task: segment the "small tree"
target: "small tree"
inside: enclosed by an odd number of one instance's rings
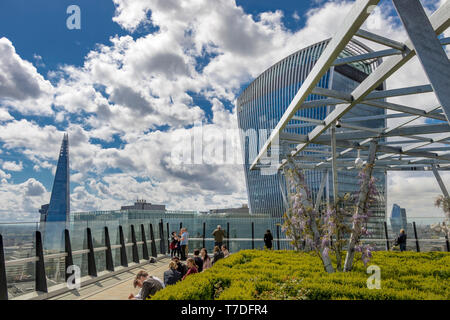
[[[441,195],[436,198],[435,202],[435,206],[441,208],[444,212],[445,217],[443,223],[439,224],[433,226],[433,230],[434,230],[439,233],[442,232],[448,238],[450,238],[450,197],[446,197],[443,195]]]
[[[369,208],[376,199],[377,191],[375,185],[375,180],[372,176],[373,165],[376,149],[376,143],[371,144],[369,162],[360,173],[360,192],[353,196],[347,195],[337,201],[335,206],[328,208],[324,215],[320,215],[312,204],[302,171],[289,158],[284,170],[288,192],[288,207],[284,216],[283,230],[290,239],[293,246],[299,251],[302,247],[302,242],[314,250],[321,259],[325,270],[331,274],[336,271],[331,262],[330,253],[334,250],[337,262],[336,269],[342,272],[341,261],[341,253],[345,240],[341,238],[344,233],[350,232],[350,239],[343,271],[348,271],[352,269],[355,251],[361,252],[361,257],[365,266],[370,259],[372,250],[371,245],[361,246],[361,237],[368,234],[367,224],[370,213]],[[347,227],[344,220],[346,216],[352,216],[352,228]],[[333,236],[337,240],[332,243]],[[353,205],[347,205],[350,201]],[[353,217],[350,211],[354,212]]]

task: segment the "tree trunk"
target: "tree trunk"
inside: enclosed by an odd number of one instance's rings
[[[318,246],[319,253],[325,269],[329,273],[334,273],[335,271],[332,265],[330,255],[324,255],[323,250],[320,246],[320,235],[315,218],[316,218],[313,213],[315,212],[314,207],[310,201],[309,202],[308,194],[304,180],[303,174],[298,170],[296,168],[295,164],[290,160],[288,165],[293,171],[292,179],[294,179],[294,184],[302,196],[302,203],[308,215],[310,221],[311,229],[313,236],[313,241],[316,246]]]
[[[372,140],[370,143],[368,161],[365,169],[366,175],[363,181],[360,192],[357,206],[356,211],[356,215],[360,215],[364,213],[365,207],[368,197],[369,187],[369,183],[372,176],[373,166],[375,161],[377,142]],[[344,267],[344,271],[351,271],[352,269],[355,252],[355,245],[359,242],[361,227],[359,220],[353,220],[352,230],[345,260]]]

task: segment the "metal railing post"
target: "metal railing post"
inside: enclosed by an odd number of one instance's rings
[[[280,227],[277,223],[276,227],[277,241],[277,249],[280,250]]]
[[[141,239],[143,242],[143,259],[148,260],[149,260],[148,248],[146,238],[144,225],[142,223],[141,225]]]
[[[154,234],[153,227],[151,223],[150,224],[150,229],[151,245],[151,249],[152,255],[153,257],[157,257],[156,244]]]
[[[180,222],[180,231],[182,228],[182,222]]]
[[[35,290],[38,291],[44,292],[48,292],[45,272],[45,268],[43,251],[43,247],[41,233],[40,231],[36,231],[36,253],[35,253],[38,260],[35,264]]]
[[[126,250],[125,241],[123,231],[123,229],[121,225],[119,225],[119,229],[120,245],[121,245],[120,249],[121,265],[124,267],[128,267],[128,264]]]
[[[139,259],[137,242],[136,237],[134,226],[135,225],[131,225],[131,234],[133,246],[132,247],[132,256],[133,262],[138,263],[139,263]]]
[[[65,280],[68,281],[70,276],[72,275],[67,272],[68,268],[73,265],[73,261],[71,245],[69,230],[65,228],[64,232],[65,238],[64,236],[65,242],[65,253],[67,254],[65,258]]]
[[[7,282],[6,273],[5,259],[2,235],[0,233],[0,300],[8,300]]]
[[[384,222],[385,237],[386,243],[386,251],[389,251],[390,250],[389,241],[388,232],[387,223],[385,220]]]
[[[167,235],[167,253],[170,254],[170,233],[169,224],[167,221],[166,225]]]
[[[413,222],[413,226],[414,232],[416,243],[416,251],[419,252],[420,252],[419,242],[418,239],[416,225],[414,221]]]
[[[92,236],[91,229],[89,228],[87,228],[87,242],[89,251],[88,254],[88,275],[96,277],[97,275],[96,265],[95,260],[94,249]]]
[[[160,253],[163,254],[165,253],[164,245],[165,241],[164,236],[163,223],[161,218],[161,221],[159,223],[159,228],[160,246]]]
[[[105,237],[105,245],[107,249],[106,248],[105,254],[106,270],[113,272],[114,270],[114,264],[112,256],[112,252],[110,240],[108,227],[106,226],[104,227]]]
[[[206,248],[205,244],[206,228],[206,224],[207,223],[203,222],[203,237],[202,235],[203,240],[202,244],[203,246],[201,247]]]
[[[254,222],[252,222],[251,225],[252,239],[252,249],[254,249]]]
[[[230,225],[228,221],[227,223],[227,231],[226,235],[227,239],[227,249],[230,250],[229,237],[230,239]]]
[[[446,242],[447,252],[450,252],[450,245],[448,235],[445,235]]]

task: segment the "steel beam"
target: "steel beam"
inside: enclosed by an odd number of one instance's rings
[[[442,180],[440,175],[435,165],[432,165],[431,167],[437,181],[439,185],[444,196],[444,197],[449,198],[449,194],[447,189],[443,181]]]
[[[295,150],[290,154],[294,155],[301,151],[324,132],[333,122],[340,118],[355,105],[363,100],[370,92],[376,88],[385,80],[412,58],[415,54],[414,50],[406,50],[402,56],[392,56],[387,58],[379,65],[377,69],[368,76],[352,93],[354,100],[351,104],[340,104],[335,107],[334,111],[329,114],[325,119],[325,125],[319,125],[308,134],[307,142],[299,144]],[[436,35],[446,30],[450,24],[450,1],[447,1],[431,15],[430,20]],[[285,111],[286,119],[282,118],[272,134],[275,138],[278,129],[283,128],[283,123],[292,116]],[[260,155],[253,161],[252,167],[256,164],[259,159]],[[405,47],[412,47],[412,43],[408,40]],[[284,160],[279,167],[283,166],[288,162]],[[265,145],[269,146],[271,142],[270,138]]]
[[[269,138],[261,149],[258,155],[249,168],[253,169],[256,164],[259,160],[267,151],[272,142],[276,139],[281,131],[286,127],[292,116],[294,116],[300,106],[315,87],[318,82],[323,75],[329,68],[357,31],[369,15],[374,6],[378,4],[379,0],[362,0],[355,3],[335,34],[327,45],[295,96],[275,128],[272,132]]]
[[[355,34],[355,36],[361,37],[376,43],[391,47],[392,48],[403,51],[405,48],[405,44],[379,35],[373,33],[362,29],[359,29]]]
[[[387,56],[402,54],[402,51],[397,49],[387,49],[385,50],[376,51],[372,52],[358,55],[354,56],[350,56],[345,58],[340,58],[336,60],[333,64],[334,66],[347,64],[360,61],[369,60],[375,59]]]
[[[334,206],[336,206],[338,199],[338,181],[337,164],[336,143],[336,129],[335,125],[331,125],[331,143],[332,163],[332,171],[333,191],[333,198]]]
[[[450,124],[450,62],[440,42],[437,38],[432,26],[419,0],[393,0],[394,5],[401,20],[405,28],[409,38],[413,45],[416,53],[429,80],[437,98],[443,109]]]

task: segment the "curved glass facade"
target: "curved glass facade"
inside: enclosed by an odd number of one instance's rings
[[[329,40],[325,40],[291,54],[265,71],[252,82],[240,95],[237,100],[237,108],[238,124],[241,131],[241,145],[244,158],[244,171],[250,210],[254,214],[265,214],[275,217],[281,217],[285,209],[281,188],[285,188],[285,181],[281,173],[275,174],[262,174],[260,170],[249,170],[254,155],[264,143],[277,124],[326,46]],[[331,67],[318,83],[317,87],[336,90],[349,93],[369,75],[377,61],[368,62],[358,62],[347,65]],[[338,194],[357,191],[359,187],[356,171],[338,171]],[[375,218],[385,218],[385,186],[386,180],[384,172],[376,172],[377,184],[380,194],[380,200],[373,214]],[[295,116],[317,119],[324,119],[335,107],[325,105],[317,107],[298,110]],[[315,199],[325,170],[307,170],[305,176],[312,198]],[[317,125],[299,120],[292,120],[284,131],[290,133],[306,135]],[[384,114],[385,110],[372,108],[357,104],[353,109],[346,114],[343,118],[357,117]],[[343,57],[370,52],[369,48],[356,41],[351,41],[339,57]],[[310,144],[306,151],[300,152],[300,156],[315,154],[325,151],[330,152],[330,146]],[[379,128],[385,127],[385,119],[352,122],[352,124],[366,127]],[[323,201],[328,196],[332,202],[332,179],[330,173],[326,190],[323,195]],[[323,99],[325,97],[311,94],[306,101]],[[295,148],[295,144],[282,147],[282,152]],[[356,151],[347,155],[356,157]],[[330,157],[323,152],[323,159]]]

